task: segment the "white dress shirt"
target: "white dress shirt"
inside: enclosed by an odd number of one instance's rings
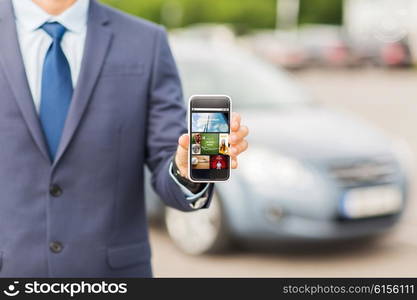
[[[15,13],[18,38],[28,81],[31,92],[36,109],[39,113],[41,98],[41,86],[43,66],[44,61],[47,51],[52,43],[52,39],[45,31],[40,28],[45,22],[58,22],[67,29],[61,42],[61,46],[70,66],[73,87],[75,87],[79,76],[83,55],[86,36],[89,4],[90,0],[78,0],[69,8],[59,16],[51,16],[31,0],[12,0]]]
[[[47,22],[58,22],[67,29],[61,42],[61,47],[68,61],[71,72],[73,86],[75,87],[80,73],[86,37],[87,29],[88,13],[90,0],[78,0],[70,7],[59,16],[51,16],[31,0],[12,0],[15,14],[18,37],[24,64],[28,81],[35,107],[38,113],[40,112],[42,76],[43,65],[46,54],[53,40],[40,26]],[[208,190],[208,184],[200,193],[196,194],[191,193],[188,189],[179,183],[173,175],[171,165],[169,169],[169,173],[173,179],[180,187],[189,201],[191,206],[197,209],[205,205],[206,199],[201,197]]]

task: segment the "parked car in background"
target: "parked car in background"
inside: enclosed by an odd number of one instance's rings
[[[305,48],[299,42],[296,31],[261,31],[247,37],[241,38],[242,44],[253,52],[267,61],[277,66],[292,70],[301,69],[307,67],[309,63],[309,56]]]
[[[370,0],[345,0],[344,5],[344,27],[353,47],[353,50],[362,64],[370,64],[383,67],[407,67],[411,66],[413,62],[412,55],[412,41],[415,40],[415,22],[417,11],[417,6],[414,0],[382,0],[378,1]]]
[[[299,42],[305,49],[309,55],[310,65],[318,67],[348,67],[357,65],[357,60],[351,49],[349,40],[342,27],[334,25],[321,25],[317,24],[315,25],[303,25],[298,31],[298,36]]]
[[[408,176],[402,164],[403,156],[396,149],[394,141],[372,126],[354,116],[326,108],[312,101],[309,95],[284,71],[268,65],[252,55],[229,44],[216,45],[202,40],[173,38],[173,49],[178,63],[184,86],[186,98],[193,94],[228,94],[234,101],[234,109],[242,114],[244,122],[251,130],[249,151],[241,157],[239,170],[233,173],[229,182],[216,184],[212,208],[189,214],[162,208],[148,185],[148,205],[153,214],[164,218],[170,236],[176,245],[186,253],[197,254],[211,253],[225,249],[235,240],[253,243],[260,241],[329,241],[378,235],[391,229],[398,221],[406,206]]]
[[[410,50],[407,42],[403,40],[392,42],[383,42],[373,39],[369,39],[365,41],[356,41],[352,44],[353,50],[352,50],[357,58],[359,64],[364,65],[369,65],[379,67],[393,68],[400,67],[408,67],[412,66],[412,58]]]
[[[256,54],[273,64],[288,69],[299,69],[309,67],[349,67],[357,64],[357,60],[352,51],[347,37],[344,32],[343,28],[339,26],[323,25],[315,24],[317,25],[305,25],[297,29],[286,31],[259,31],[247,37],[241,38],[244,42],[243,44],[250,49]]]

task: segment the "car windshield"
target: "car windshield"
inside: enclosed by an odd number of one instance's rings
[[[306,104],[310,101],[302,89],[300,89],[288,75],[277,69],[249,56],[242,60],[235,57],[216,57],[215,55],[207,59],[200,59],[192,57],[177,57],[177,60],[183,83],[186,99],[195,94],[225,94],[232,97],[234,107],[241,109],[252,109],[281,108],[295,105]]]

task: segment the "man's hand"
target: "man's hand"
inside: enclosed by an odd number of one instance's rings
[[[231,128],[231,134],[229,140],[230,146],[230,154],[232,161],[231,167],[235,170],[238,166],[238,155],[247,150],[248,146],[248,143],[245,138],[249,132],[248,127],[241,125],[241,116],[237,113],[233,113],[232,117]],[[189,134],[185,134],[180,137],[178,142],[179,146],[178,147],[176,156],[175,161],[181,173],[181,176],[188,178],[188,151],[190,139]]]

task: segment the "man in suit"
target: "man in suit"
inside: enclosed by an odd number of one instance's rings
[[[188,137],[185,133],[185,114],[180,81],[164,30],[158,25],[124,14],[91,0],[0,0],[0,262],[0,277],[152,277],[148,234],[144,204],[143,169],[146,164],[153,173],[152,184],[167,205],[183,211],[192,211],[209,207],[213,185],[192,184],[186,177]],[[232,166],[237,168],[237,155],[247,148],[247,128],[240,125],[240,117],[235,114],[232,123]]]

